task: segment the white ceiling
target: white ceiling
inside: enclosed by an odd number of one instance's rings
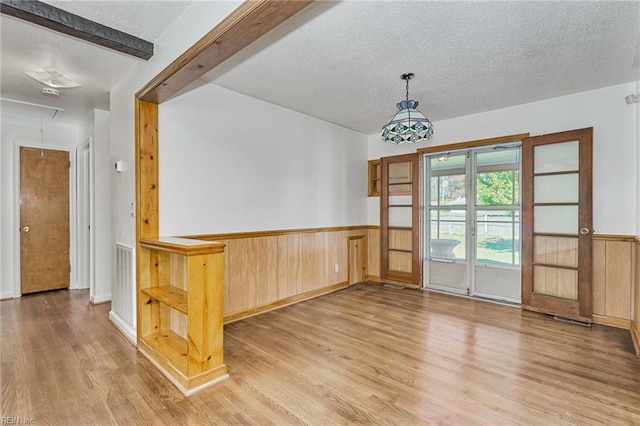
[[[369,2],[316,2],[205,76],[206,81],[368,134],[376,133],[395,111],[395,103],[404,98],[404,83],[399,76],[406,71],[417,74],[410,84],[410,97],[421,102],[419,109],[433,121],[634,81],[640,79],[640,2],[543,2],[533,1],[469,2],[403,1]],[[68,118],[71,110],[86,108],[108,108],[108,92],[138,59],[67,37],[3,15],[0,22],[2,34],[1,96],[67,108],[63,119]],[[46,1],[55,6],[153,42],[191,2],[131,1]],[[40,95],[41,85],[22,74],[22,70],[52,65],[83,84],[84,88],[67,90],[56,100]]]
[[[3,98],[62,108],[65,112],[56,116],[65,122],[74,123],[83,119],[88,108],[109,109],[109,91],[128,73],[132,66],[143,60],[61,34],[16,18],[0,15],[1,62],[0,67],[0,94]],[[154,42],[191,2],[179,1],[44,1],[54,6],[149,41]],[[42,88],[46,86],[24,75],[23,71],[39,71],[49,67],[56,68],[75,81],[79,82],[84,86],[74,89],[61,89],[59,97],[43,95]],[[51,110],[36,108],[28,108],[22,104],[7,103],[2,101],[3,114],[39,116],[44,111],[46,118]]]

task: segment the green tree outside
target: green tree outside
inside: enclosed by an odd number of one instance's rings
[[[480,205],[496,206],[505,205],[513,205],[518,203],[517,199],[519,180],[518,171],[495,171],[497,172],[477,173],[477,203]]]

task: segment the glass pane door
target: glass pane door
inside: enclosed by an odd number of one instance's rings
[[[521,299],[520,266],[520,146],[511,147],[510,146],[474,152],[475,179],[475,195],[473,235],[475,253],[473,273],[473,295],[519,303]]]
[[[408,154],[391,157],[381,158],[382,185],[381,192],[381,280],[419,287],[420,283],[420,256],[419,231],[420,227],[419,206],[419,154]]]
[[[520,246],[520,146],[513,143],[509,145],[476,148],[452,153],[433,154],[425,158],[428,186],[427,193],[428,205],[426,217],[427,226],[424,252],[429,254],[425,261],[425,287],[433,289],[518,303],[521,299]]]
[[[522,273],[523,306],[530,309],[590,322],[592,311],[591,268],[591,227],[592,223],[591,192],[592,128],[528,138],[523,141],[525,152],[523,167],[524,206],[523,213],[524,220],[523,234],[527,243],[523,246],[524,267]]]
[[[468,220],[467,203],[467,153],[453,155],[445,155],[428,157],[427,166],[428,171],[429,187],[427,246],[427,277],[426,287],[441,290],[462,294],[469,294],[469,284],[467,262],[467,224]]]

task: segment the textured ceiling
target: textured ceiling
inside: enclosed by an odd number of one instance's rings
[[[338,3],[318,1],[205,76],[206,81],[368,134],[376,133],[395,111],[395,103],[404,98],[404,83],[399,76],[405,72],[416,73],[410,87],[411,98],[420,101],[420,109],[433,121],[624,83],[640,79],[640,2],[571,2],[507,1],[502,2],[414,1],[351,1]],[[66,108],[64,119],[80,116],[89,108],[108,108],[108,92],[139,60],[2,15],[1,20],[1,96]],[[47,1],[52,5],[153,42],[192,1]],[[83,84],[83,88],[64,91],[59,98],[46,98],[40,93],[42,86],[22,74],[22,70],[43,68],[52,65]]]
[[[120,0],[94,1],[63,0],[59,1],[46,0],[43,2],[58,8],[143,39],[152,42],[156,40],[176,18],[180,14],[190,5],[191,1],[124,1]]]
[[[628,82],[639,79],[640,2],[431,2],[394,1],[390,2],[369,2],[315,3],[205,76],[206,81],[368,134],[376,133],[395,111],[395,103],[405,98],[405,86],[399,75],[412,71],[416,77],[410,82],[410,98],[420,101],[420,110],[435,121]]]

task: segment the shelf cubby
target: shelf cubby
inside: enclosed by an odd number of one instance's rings
[[[168,237],[153,239],[140,239],[139,244],[140,267],[138,273],[137,331],[138,335],[138,349],[187,396],[228,377],[223,355],[223,266],[224,244],[220,243],[190,239]]]

